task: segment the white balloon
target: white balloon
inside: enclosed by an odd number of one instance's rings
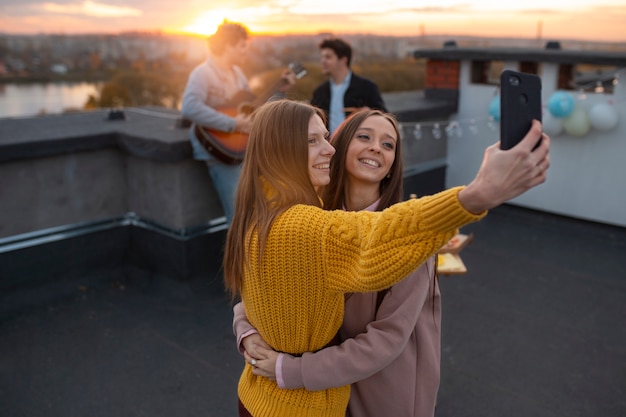
[[[565,132],[572,136],[581,137],[588,133],[591,127],[587,113],[583,108],[576,105],[574,109],[569,116],[564,119],[563,125]]]
[[[589,113],[589,120],[592,127],[598,130],[603,131],[608,131],[612,129],[617,125],[618,121],[618,115],[614,105],[610,105],[607,103],[597,103],[590,108]]]
[[[563,119],[555,117],[549,112],[544,112],[542,119],[542,128],[545,133],[552,137],[556,137],[562,133],[564,128],[563,125]]]

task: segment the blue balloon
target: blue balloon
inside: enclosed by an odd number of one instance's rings
[[[574,99],[571,96],[571,95],[565,92],[554,92],[547,102],[547,107],[549,111],[554,117],[559,118],[564,118],[569,116],[573,112],[575,105]]]
[[[500,97],[499,95],[494,97],[489,105],[489,115],[496,121],[500,121]]]

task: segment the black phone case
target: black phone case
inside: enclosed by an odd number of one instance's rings
[[[509,70],[505,70],[501,73],[500,80],[500,131],[501,149],[509,149],[513,147],[522,140],[530,128],[533,119],[542,120],[541,88],[541,79],[537,75]]]

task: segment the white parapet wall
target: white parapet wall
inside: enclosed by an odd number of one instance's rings
[[[551,165],[547,182],[512,201],[512,204],[587,220],[622,226],[626,226],[626,73],[623,69],[618,71],[617,83],[612,93],[568,91],[576,105],[588,111],[596,104],[609,103],[617,113],[617,125],[609,131],[602,131],[592,128],[582,136],[572,136],[565,131],[551,137]],[[489,118],[489,104],[498,93],[497,86],[471,83],[471,62],[463,61],[461,66],[458,113],[452,118],[461,128],[461,134],[448,135],[447,171],[446,186],[450,187],[467,183],[475,176],[482,160],[485,148],[499,139],[499,124]],[[548,110],[545,106],[556,89],[558,65],[553,63],[542,63],[540,74],[543,86],[542,97],[545,115]],[[517,62],[506,62],[504,67],[518,70]]]

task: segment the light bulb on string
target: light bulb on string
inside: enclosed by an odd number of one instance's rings
[[[478,127],[477,127],[475,119],[471,119],[470,121],[469,128],[470,132],[474,135],[476,135],[478,132]]]
[[[403,122],[398,122],[398,126],[400,134],[400,141],[404,141],[406,138],[406,131],[405,133],[406,124],[402,123]]]
[[[446,134],[449,138],[450,137],[454,135],[455,131],[455,126],[451,123],[445,128]]]
[[[433,137],[437,140],[441,139],[442,133],[441,134],[441,129],[439,123],[435,123],[432,131]]]
[[[602,83],[603,82],[599,80],[595,82],[597,83],[596,84],[594,90],[595,93],[604,93],[604,88]]]
[[[422,132],[421,127],[419,123],[416,123],[413,129],[413,136],[415,140],[420,140],[422,137]]]
[[[445,129],[448,137],[452,137],[454,136],[458,137],[462,137],[462,133],[460,124],[456,121],[451,121]]]
[[[612,81],[613,86],[617,86],[619,84],[619,80],[620,76],[619,72],[616,72]]]

